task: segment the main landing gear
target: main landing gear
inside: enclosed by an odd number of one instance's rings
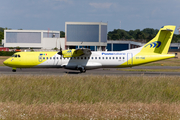
[[[86,71],[87,70],[83,67],[79,67],[78,69],[80,70],[80,73],[85,73]]]

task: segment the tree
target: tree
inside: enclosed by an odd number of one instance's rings
[[[60,32],[60,38],[65,38],[65,32],[61,31]]]

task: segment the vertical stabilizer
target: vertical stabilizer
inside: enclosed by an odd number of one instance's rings
[[[156,38],[154,38],[146,44],[144,45],[141,51],[141,52],[150,53],[156,53],[163,54],[167,54],[167,53],[169,49],[170,44],[174,33],[175,29],[176,26],[166,25],[168,26],[163,26],[159,31],[157,35],[154,37]]]

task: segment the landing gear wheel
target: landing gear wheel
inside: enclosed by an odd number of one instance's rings
[[[86,71],[86,69],[84,69],[83,73],[87,72]]]
[[[82,68],[79,69],[81,74],[82,72],[83,74],[83,69]]]

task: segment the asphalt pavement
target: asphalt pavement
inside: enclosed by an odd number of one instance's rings
[[[168,76],[180,76],[180,72],[160,72],[162,71],[156,72],[147,72],[129,71],[122,71],[122,69],[180,69],[180,66],[138,66],[130,68],[104,68],[89,70],[86,71],[86,73],[81,73],[77,70],[69,70],[62,68],[29,68],[19,69],[18,67],[16,72],[12,72],[12,68],[4,66],[0,66],[0,75],[68,75],[66,74],[71,75],[120,75],[131,76],[135,75],[138,76],[140,75],[155,76],[163,75]]]

